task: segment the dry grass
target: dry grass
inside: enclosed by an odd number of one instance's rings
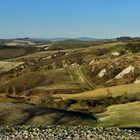
[[[93,98],[93,99],[104,97],[108,95],[108,90],[112,95],[114,97],[128,93],[127,94],[127,95],[131,95],[130,96],[135,94],[140,93],[140,84],[129,84],[127,85],[122,85],[111,87],[96,89],[92,91],[89,91],[72,95],[70,94],[59,94],[54,96],[60,97],[65,100],[70,99],[89,99]]]
[[[127,43],[118,42],[114,42],[116,43],[108,43],[100,45],[94,46],[90,46],[92,47],[87,48],[88,51],[95,50],[99,48],[101,49],[105,48],[109,49],[113,49],[123,45]]]
[[[26,52],[26,50],[21,48],[22,49],[18,48],[19,49],[14,48],[16,49],[12,48],[11,49],[9,48],[7,49],[1,49],[0,52],[0,57],[3,58],[12,58],[20,56],[25,54]]]
[[[0,95],[0,103],[6,103],[15,101],[15,99],[5,97],[1,97]]]
[[[19,65],[23,64],[23,62],[12,62],[4,61],[0,61],[0,72],[6,71],[10,71],[9,70],[14,68],[18,66]]]

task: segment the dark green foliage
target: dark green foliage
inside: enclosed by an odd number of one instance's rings
[[[93,40],[89,41],[85,41],[73,39],[69,40],[57,41],[53,42],[53,45],[51,49],[54,48],[58,49],[57,48],[60,50],[61,49],[65,49],[72,48],[70,49],[77,48],[81,48],[85,47],[86,48],[87,47],[99,45],[106,43],[112,42],[108,40],[107,40],[93,41],[95,40],[91,41]]]
[[[133,53],[135,53],[140,52],[140,42],[133,42],[129,43],[125,45],[125,49]]]
[[[103,49],[96,49],[94,53],[96,56],[101,56],[106,54],[110,52],[110,50],[106,48],[101,48]]]
[[[21,92],[26,90],[31,89],[40,85],[45,79],[45,74],[44,74],[37,72],[33,72],[35,73],[31,73],[25,74],[13,79],[6,85],[7,87],[7,89],[8,93],[13,94],[13,93],[17,93],[17,94]]]
[[[92,111],[92,113],[101,113],[105,111],[107,109],[105,108],[112,105],[121,104],[125,104],[131,102],[140,101],[140,97],[137,95],[135,95],[131,96],[126,94],[128,93],[123,93],[125,94],[120,96],[114,97],[113,98],[111,91],[107,90],[107,96],[100,99],[83,99],[79,100],[75,99],[61,100],[58,102],[57,103],[57,108],[66,109],[67,109],[73,105],[76,105],[76,108],[74,108],[75,111],[88,112],[88,113]],[[54,104],[56,103],[54,100]],[[53,105],[52,107],[54,107]]]

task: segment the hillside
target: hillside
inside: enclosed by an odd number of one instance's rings
[[[40,125],[44,124],[57,125],[55,124],[64,125],[76,125],[78,124],[83,125],[113,127],[140,127],[139,121],[140,113],[139,115],[140,95],[140,42],[139,38],[122,38],[106,40],[87,41],[75,40],[51,41],[36,41],[27,39],[8,40],[1,43],[0,52],[0,112],[1,120],[0,118],[1,125],[19,125],[23,124]],[[137,114],[135,118],[130,114]],[[14,117],[8,115],[12,113]],[[129,109],[131,109],[131,113],[130,113]]]

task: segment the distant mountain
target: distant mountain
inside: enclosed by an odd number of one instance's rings
[[[32,38],[32,40],[38,40],[42,41],[40,40],[44,41],[42,40],[51,41],[58,41],[71,40],[75,40],[86,41],[99,40],[99,39],[88,37],[84,37],[70,38],[61,37],[59,38]]]
[[[133,40],[133,38],[132,37],[122,36],[124,37],[115,38],[119,41],[126,41]]]
[[[76,38],[76,40],[86,41],[90,41],[97,40],[99,39],[88,37],[80,37]]]
[[[39,42],[42,41],[59,41],[70,40],[74,40],[87,41],[91,41],[100,40],[95,38],[89,37],[79,37],[75,38],[77,37],[73,38],[64,37],[52,38],[31,38],[27,37],[25,38],[18,38],[4,39],[0,39],[0,42],[9,42],[14,40],[25,41]]]
[[[62,37],[63,38],[59,37],[61,38],[48,38],[45,40],[54,41],[59,41],[68,40],[72,38],[68,38]]]

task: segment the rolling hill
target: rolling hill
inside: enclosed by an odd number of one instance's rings
[[[32,41],[28,39],[20,39],[4,41],[5,45],[1,44],[0,53],[0,108],[1,124],[5,125],[28,124],[46,124],[61,124],[59,125],[70,124],[66,122],[72,122],[72,125],[82,124],[95,126],[128,127],[139,127],[139,121],[140,113],[139,115],[140,89],[140,42],[139,38],[124,38],[105,40],[100,40],[92,41],[86,38],[86,41],[81,40],[67,40],[51,42],[49,41]],[[14,118],[8,117],[12,110],[17,113]],[[137,114],[137,117],[133,118],[129,110],[130,107],[133,114]],[[57,122],[58,118],[60,119],[59,123]],[[4,116],[7,116],[8,121]],[[125,119],[125,121],[121,120]]]

